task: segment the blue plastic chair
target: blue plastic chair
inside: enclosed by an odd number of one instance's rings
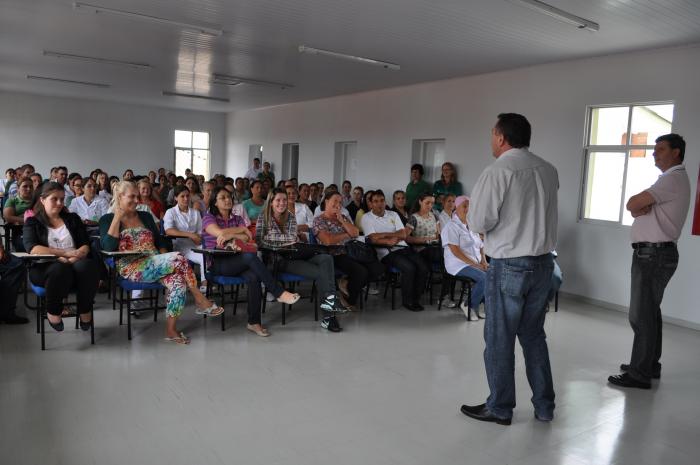
[[[36,313],[38,329],[41,336],[41,350],[45,350],[45,319],[47,319],[46,304],[46,290],[44,287],[38,286],[29,281],[30,287],[37,298]],[[95,345],[94,328],[94,311],[91,311],[91,345]],[[76,317],[76,330],[78,327],[79,315],[76,310],[75,319]]]

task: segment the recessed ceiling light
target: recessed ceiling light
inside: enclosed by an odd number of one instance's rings
[[[89,86],[103,88],[108,88],[112,86],[110,84],[81,81],[66,79],[52,77],[32,75],[26,75],[26,79],[57,82],[71,84]]]
[[[207,100],[218,101],[227,103],[231,100],[227,98],[217,97],[213,97],[201,95],[182,93],[167,91],[162,91],[162,95],[167,96],[181,97],[201,99]]]
[[[557,19],[561,21],[575,26],[580,29],[584,29],[595,32],[599,30],[599,24],[589,20],[560,9],[538,0],[510,0],[536,11]]]
[[[43,53],[44,56],[63,59],[101,64],[113,65],[133,68],[136,69],[147,70],[152,68],[149,64],[132,62],[102,58],[78,55],[66,53],[45,50]]]
[[[102,13],[125,17],[130,19],[141,20],[150,22],[175,26],[205,34],[216,36],[220,36],[224,34],[222,28],[217,28],[206,26],[182,22],[170,19],[153,16],[135,12],[111,8],[80,2],[73,2],[74,9],[79,10],[91,11],[97,14]]]
[[[213,77],[212,83],[216,84],[234,86],[243,83],[247,84],[271,87],[278,87],[282,89],[290,88],[294,87],[294,85],[283,83],[260,80],[222,74],[214,74]]]
[[[338,52],[321,49],[301,45],[297,48],[299,52],[314,55],[322,55],[367,64],[393,70],[400,70],[400,65],[394,63],[368,58],[345,54]]]

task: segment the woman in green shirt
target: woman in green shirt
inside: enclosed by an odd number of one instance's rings
[[[457,180],[455,166],[450,162],[444,162],[441,168],[442,174],[441,179],[435,182],[433,186],[433,194],[436,200],[435,209],[442,212],[442,198],[447,194],[454,194],[455,196],[459,196],[463,194],[462,184]]]
[[[410,214],[414,211],[415,203],[417,199],[421,194],[428,193],[433,193],[430,184],[422,179],[425,170],[421,164],[414,164],[411,168],[410,181],[407,186],[405,191],[406,203],[406,208]]]
[[[25,177],[19,181],[17,196],[7,200],[3,211],[3,215],[7,223],[24,224],[24,220],[23,218],[25,211],[31,207],[33,192],[33,184],[31,178]]]
[[[252,196],[246,200],[242,204],[245,209],[249,219],[254,223],[255,223],[264,206],[265,201],[262,195],[262,181],[256,180],[250,184],[250,189]]]

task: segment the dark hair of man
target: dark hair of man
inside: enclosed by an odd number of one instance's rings
[[[667,142],[671,149],[679,149],[679,153],[680,161],[683,162],[684,158],[685,148],[686,144],[682,136],[675,133],[672,133],[660,136],[655,140],[656,143],[663,142]]]
[[[110,185],[111,183],[111,181],[120,181],[120,179],[116,176],[110,176],[109,179]]]
[[[252,160],[255,161],[256,161],[260,162],[260,158],[256,157]]]
[[[64,166],[59,166],[55,169],[58,171],[62,170],[67,172],[68,171],[66,167]]]
[[[496,131],[501,134],[511,147],[516,148],[530,147],[531,131],[531,125],[525,117],[519,114],[513,113],[502,113],[498,115],[498,121],[495,126]]]
[[[420,164],[416,163],[411,166],[411,171],[417,170],[420,174],[422,177],[424,174],[424,168],[422,164]]]
[[[237,183],[240,179],[242,182],[243,178],[241,177],[236,177],[235,179],[235,183]]]
[[[31,164],[27,163],[28,164],[25,164],[21,167],[23,170],[30,169],[33,171],[35,171],[35,167]]]
[[[48,182],[40,187],[40,198],[44,199],[48,197],[55,192],[59,192],[64,193],[64,187],[60,184],[56,182]],[[45,225],[49,225],[50,221],[41,202],[38,202],[34,207],[35,216]]]
[[[226,193],[226,195],[231,196],[230,192],[221,186],[218,186],[213,189],[209,202],[208,208],[210,213],[215,216],[222,216],[219,210],[216,206],[218,195],[222,191]]]
[[[384,198],[386,198],[384,192],[380,189],[376,189],[378,190],[373,191],[369,199],[370,202],[374,202],[374,198],[380,196]]]
[[[350,185],[352,188],[352,183],[348,180],[344,180],[342,183],[343,188],[346,185]]]
[[[305,183],[301,183],[300,185],[299,183],[298,189],[301,190],[304,186],[309,187],[309,185]]]
[[[77,178],[81,178],[82,180],[82,176],[79,173],[75,172],[68,174],[68,180],[71,181],[72,181]]]
[[[253,187],[257,184],[263,185],[261,184],[263,183],[259,180],[255,180],[250,183],[250,189],[252,190]]]
[[[190,192],[188,187],[185,185],[176,185],[173,190],[174,194],[174,197],[178,197],[182,192],[187,191],[188,193]]]

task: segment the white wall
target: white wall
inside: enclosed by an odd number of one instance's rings
[[[211,132],[211,174],[222,171],[225,165],[225,115],[221,113],[189,111],[86,100],[49,97],[17,93],[0,92],[0,166],[3,172],[8,167],[14,167],[28,162],[34,164],[37,170],[46,177],[51,167],[57,165],[66,165],[70,171],[77,171],[86,176],[93,169],[98,167],[120,177],[126,168],[132,168],[137,174],[161,167],[174,170],[173,138],[175,129],[191,129]]]
[[[499,112],[518,112],[527,116],[533,127],[532,150],[555,164],[560,174],[560,217],[558,250],[565,277],[564,291],[617,305],[628,306],[631,256],[628,227],[596,225],[576,222],[582,173],[582,146],[586,105],[675,100],[674,131],[683,135],[687,142],[686,164],[693,188],[694,199],[700,144],[700,48],[694,46],[572,61],[470,77],[229,114],[227,124],[227,173],[240,175],[245,172],[249,144],[263,143],[266,156],[280,167],[282,142],[300,142],[300,181],[331,180],[334,141],[356,140],[362,179],[352,181],[367,187],[382,187],[386,192],[406,185],[411,157],[411,140],[417,138],[446,138],[447,157],[457,163],[461,181],[469,190],[482,170],[492,161],[489,148],[490,131]],[[700,238],[689,235],[692,209],[680,240],[681,257],[678,271],[667,289],[663,307],[664,314],[691,326],[700,325],[695,286],[700,253]]]

